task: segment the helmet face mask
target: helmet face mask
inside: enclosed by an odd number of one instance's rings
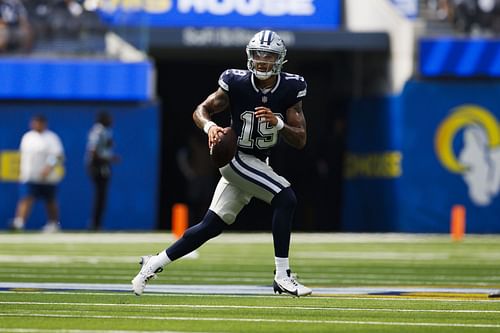
[[[256,50],[251,50],[250,53],[249,61],[251,60],[252,67],[255,71],[251,71],[256,75],[256,77],[262,80],[268,78],[275,73],[278,72],[276,69],[278,65],[277,62],[279,55],[275,53],[271,52]]]
[[[282,66],[286,62],[285,58],[286,54],[286,48],[280,36],[274,32],[269,30],[263,30],[253,36],[246,48],[247,58],[248,59],[247,64],[248,70],[254,74],[257,79],[264,80],[269,78],[273,75],[278,75],[281,71]]]

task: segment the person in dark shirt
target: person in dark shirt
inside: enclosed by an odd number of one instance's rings
[[[94,197],[90,227],[92,230],[99,230],[102,225],[102,217],[106,206],[108,187],[111,176],[111,164],[120,158],[113,153],[112,116],[104,111],[99,113],[95,123],[89,131],[86,150],[86,162],[89,175],[94,185]]]

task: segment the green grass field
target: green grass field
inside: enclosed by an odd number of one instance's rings
[[[447,235],[351,234],[293,234],[290,263],[301,281],[315,291],[312,296],[299,298],[273,294],[271,286],[274,266],[271,235],[266,234],[225,234],[202,246],[197,259],[182,259],[168,266],[158,279],[151,282],[143,296],[137,298],[129,290],[129,282],[139,269],[138,259],[141,255],[158,252],[173,241],[169,234],[88,233],[65,233],[50,235],[35,233],[18,234],[0,233],[0,332],[266,332],[500,332],[500,298],[488,298],[488,293],[500,289],[500,236],[468,236],[461,242],[452,242]],[[255,287],[257,292],[243,292],[246,287]],[[184,292],[176,292],[175,286],[186,287]]]

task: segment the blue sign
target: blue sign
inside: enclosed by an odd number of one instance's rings
[[[378,98],[370,98],[354,101],[349,113],[347,143],[344,164],[343,208],[342,231],[370,232],[375,231],[396,231],[398,227],[398,203],[395,199],[398,195],[398,185],[403,172],[402,164],[404,156],[401,151],[402,130],[400,126],[401,120],[401,113],[399,107],[399,97],[382,97]]]
[[[260,29],[264,28],[273,28],[303,30],[337,30],[340,25],[341,9],[340,0],[247,0],[243,1],[237,0],[171,0],[113,1],[101,1],[100,8],[102,16],[109,24],[118,25],[160,27],[173,27],[177,28],[192,27],[200,28],[205,27],[232,27]]]
[[[421,75],[427,77],[500,77],[500,40],[478,39],[435,38],[425,38],[420,41],[419,45],[419,70]]]
[[[400,231],[411,232],[445,232],[449,230],[451,208],[458,203],[466,208],[467,232],[480,233],[500,233],[500,225],[498,217],[500,213],[500,117],[498,97],[500,93],[500,84],[484,81],[458,82],[410,82],[405,88],[402,99],[402,106],[405,115],[401,124],[404,134],[402,145],[404,155],[403,174],[400,185]]]
[[[466,210],[466,231],[473,233],[500,233],[500,105],[498,99],[500,95],[500,83],[478,80],[465,82],[424,82],[412,81],[408,82],[401,96],[372,99],[354,103],[350,113],[344,177],[343,231],[437,232],[446,234],[450,229],[450,214],[453,206],[462,205]]]
[[[125,63],[117,60],[89,59],[63,59],[29,58],[1,58],[0,63],[0,99],[61,100],[95,100],[118,101],[147,101],[153,99],[153,87],[154,67],[152,63],[147,61]]]

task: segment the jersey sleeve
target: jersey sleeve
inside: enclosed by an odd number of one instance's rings
[[[225,71],[220,75],[218,83],[220,88],[224,90],[225,92],[229,92],[231,83],[232,81],[232,71],[229,69]]]
[[[300,102],[307,94],[307,83],[305,79],[302,76],[293,74],[288,76],[288,79],[291,83],[293,87],[292,91],[294,96],[293,97],[295,101],[295,103],[293,104]]]
[[[303,77],[300,77],[298,78],[296,88],[297,92],[296,96],[297,102],[301,101],[307,94],[307,83]]]
[[[221,74],[218,82],[220,87],[226,92],[230,92],[231,88],[241,84],[241,82],[245,80],[249,73],[248,71],[239,69],[228,69]]]
[[[299,75],[287,73],[285,71],[283,78],[286,83],[288,99],[289,103],[293,105],[301,101],[307,94],[307,83],[303,77]]]

